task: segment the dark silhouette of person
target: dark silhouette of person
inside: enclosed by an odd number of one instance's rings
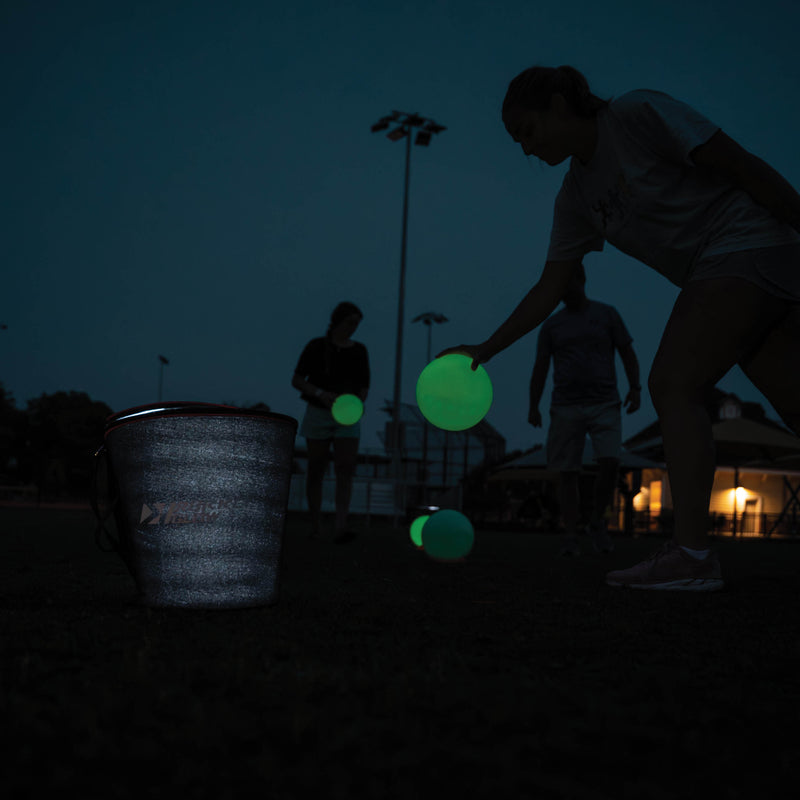
[[[331,409],[337,397],[343,394],[354,394],[364,402],[369,391],[370,375],[367,347],[351,339],[363,317],[359,308],[350,302],[341,302],[333,310],[326,336],[310,340],[301,354],[292,381],[292,386],[300,391],[308,405],[299,432],[306,438],[308,451],[308,470],[306,478],[306,495],[312,521],[312,537],[321,535],[322,486],[332,444],[336,479],[335,500],[335,541],[340,543],[352,540],[356,534],[347,524],[360,437],[360,420],[353,425],[342,425],[334,419]]]
[[[605,578],[609,585],[648,589],[710,591],[723,587],[719,560],[708,539],[708,511],[715,470],[712,424],[704,402],[709,391],[737,363],[795,433],[800,432],[800,195],[775,169],[745,149],[694,108],[662,92],[642,88],[607,101],[593,95],[583,74],[571,67],[534,67],[523,71],[510,82],[501,112],[506,130],[523,151],[553,166],[572,159],[556,199],[549,249],[540,279],[500,327],[482,344],[460,346],[443,351],[469,354],[476,368],[541,324],[557,306],[572,276],[588,252],[602,250],[606,241],[665,276],[681,289],[665,329],[649,375],[648,388],[659,419],[673,502],[675,537],[651,557],[629,569],[610,572]]]
[[[630,387],[624,403],[631,414],[640,408],[639,365],[631,343],[632,339],[617,310],[612,306],[588,299],[585,292],[586,275],[582,264],[573,271],[563,298],[564,308],[549,317],[541,326],[537,344],[537,353],[530,384],[530,406],[528,420],[534,427],[541,427],[542,419],[539,407],[551,360],[554,364],[554,386],[551,401],[547,449],[548,468],[559,472],[558,495],[564,531],[560,555],[575,556],[581,554],[577,531],[580,504],[579,478],[586,435],[590,435],[598,467],[588,531],[598,554],[613,552],[613,541],[607,531],[607,513],[611,505],[616,484],[621,444],[621,402],[616,380],[615,353],[619,352]]]

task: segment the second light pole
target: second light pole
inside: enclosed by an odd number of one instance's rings
[[[402,478],[402,464],[400,452],[400,402],[405,281],[407,238],[408,198],[410,167],[411,133],[414,128],[418,129],[415,144],[427,147],[432,136],[446,129],[429,118],[425,118],[416,113],[393,111],[391,115],[385,116],[372,125],[371,130],[375,132],[392,128],[386,137],[394,142],[406,137],[406,152],[404,190],[398,313],[392,422],[391,449],[395,478]]]
[[[431,329],[433,323],[441,324],[447,322],[449,318],[438,312],[429,311],[419,315],[412,320],[412,323],[421,322],[427,326],[427,354],[426,365],[431,362]],[[428,477],[427,462],[428,440],[428,423],[426,419],[423,423],[423,442],[422,471],[421,478],[424,485],[424,493],[426,504],[428,500],[428,489],[427,485]]]

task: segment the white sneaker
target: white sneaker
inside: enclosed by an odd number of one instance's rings
[[[695,559],[687,553],[673,540],[666,543],[662,548],[647,559],[628,569],[609,572],[606,576],[606,583],[611,586],[649,590],[656,590],[702,592],[718,591],[724,586],[717,554],[712,550],[708,557],[702,560]]]

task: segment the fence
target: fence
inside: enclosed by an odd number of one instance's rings
[[[418,483],[398,483],[390,478],[355,476],[350,506],[350,514],[364,516],[368,525],[372,516],[384,517],[409,522],[427,506],[437,506],[464,510],[462,487],[430,486]],[[770,514],[739,513],[736,518],[735,535],[733,515],[713,514],[709,516],[709,533],[716,536],[750,538],[766,537],[781,538],[800,537],[800,508],[796,513]],[[501,507],[469,508],[465,510],[475,526],[507,530],[553,532],[557,529],[558,521],[554,514],[544,514],[535,518],[527,516],[515,503]],[[621,503],[610,521],[610,528],[634,536],[672,533],[673,523],[671,510],[654,515],[647,511],[631,511],[627,518]],[[305,492],[305,474],[294,474],[290,483],[289,511],[307,511]],[[335,513],[335,478],[326,476],[323,482],[322,513]]]
[[[463,506],[461,486],[451,487],[432,486],[416,483],[398,482],[389,478],[354,476],[349,510],[352,515],[365,515],[367,523],[372,516],[390,517],[396,520],[405,520],[421,512],[424,507],[431,505],[459,509]],[[289,511],[307,511],[305,474],[295,473],[291,479],[288,507]],[[326,476],[323,481],[321,512],[326,513],[335,513],[335,478]]]
[[[745,538],[785,538],[800,537],[800,516],[788,514],[745,513],[737,515],[735,523],[732,515],[718,513],[709,515],[708,533],[715,536]],[[634,512],[631,531],[634,535],[652,533],[672,533],[673,527],[672,512],[653,516],[646,512]],[[622,524],[619,529],[625,529]]]
[[[773,513],[739,513],[736,518],[735,533],[733,515],[710,514],[708,532],[715,536],[745,538],[800,538],[800,508],[794,514],[790,511],[781,514]],[[476,527],[510,531],[552,533],[558,531],[560,522],[557,507],[539,510],[534,514],[529,513],[529,506],[516,504],[477,508],[466,512]],[[673,518],[671,510],[651,514],[648,510],[626,512],[621,505],[615,509],[609,524],[610,530],[633,536],[671,534],[673,530]]]

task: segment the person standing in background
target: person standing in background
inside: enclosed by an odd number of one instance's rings
[[[367,347],[351,339],[364,316],[359,308],[350,302],[341,302],[334,308],[326,335],[311,340],[303,350],[293,376],[292,386],[300,391],[307,404],[299,435],[306,437],[308,453],[308,470],[306,478],[306,495],[312,522],[312,538],[321,535],[322,486],[332,444],[336,479],[335,500],[335,542],[342,543],[353,540],[356,534],[347,524],[360,437],[360,421],[352,425],[342,425],[334,419],[331,409],[337,397],[342,394],[354,394],[364,402],[369,391],[370,375]]]
[[[547,468],[559,472],[558,495],[564,531],[560,555],[579,556],[580,547],[577,531],[580,504],[579,480],[586,435],[590,435],[599,470],[596,480],[591,514],[587,528],[597,553],[613,552],[613,542],[607,531],[607,513],[611,504],[616,483],[621,445],[621,403],[616,381],[615,352],[619,352],[630,387],[625,403],[629,414],[639,409],[641,400],[638,361],[631,344],[632,339],[616,309],[609,305],[588,299],[585,293],[585,271],[582,263],[574,272],[563,298],[564,308],[551,316],[542,324],[537,343],[537,355],[531,379],[529,421],[534,427],[541,427],[542,421],[539,405],[552,358],[554,365],[554,384],[550,412],[550,426],[547,439]]]

